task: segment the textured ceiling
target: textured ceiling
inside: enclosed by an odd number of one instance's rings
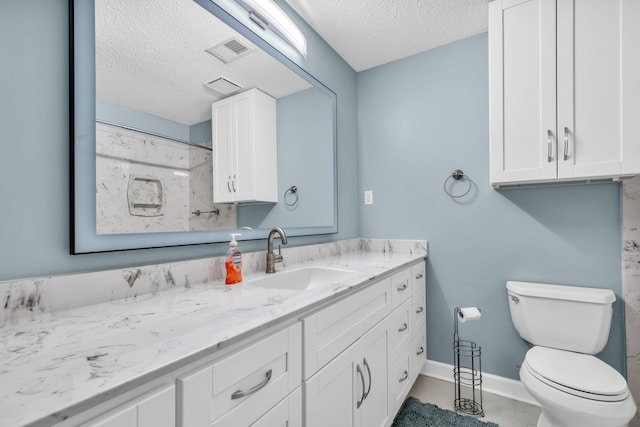
[[[211,119],[211,103],[221,97],[204,86],[204,82],[223,76],[246,89],[256,87],[277,98],[308,88],[309,84],[220,21],[192,0],[96,0],[96,95],[99,99],[189,125]],[[255,51],[227,65],[204,50],[226,40],[233,35]]]
[[[348,63],[358,72],[380,65],[483,32],[487,30],[487,0],[286,0],[289,5]]]

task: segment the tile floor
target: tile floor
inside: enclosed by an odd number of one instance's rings
[[[540,408],[529,404],[488,393],[483,391],[483,408],[485,413],[485,417],[478,418],[484,421],[490,421],[496,423],[501,427],[536,427],[538,417],[540,413]],[[409,394],[423,402],[427,403],[431,403],[445,409],[453,410],[454,391],[453,383],[421,375],[420,375],[414,385]]]

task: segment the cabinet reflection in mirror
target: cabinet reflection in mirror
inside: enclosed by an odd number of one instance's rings
[[[337,232],[335,133],[336,95],[240,22],[246,11],[230,1],[158,0],[150,3],[121,0],[70,1],[73,21],[73,68],[74,124],[72,144],[73,174],[72,209],[72,253],[79,253],[228,241],[228,231],[243,228],[243,239],[265,238],[268,230],[275,226],[285,227],[289,236]],[[285,203],[284,194],[289,187],[297,186],[299,202],[290,207]],[[86,38],[95,23],[95,42]]]

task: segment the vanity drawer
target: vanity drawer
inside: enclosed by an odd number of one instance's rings
[[[156,390],[118,408],[110,411],[88,422],[80,425],[84,427],[173,427],[175,424],[175,386],[172,386]]]
[[[413,383],[411,380],[411,368],[410,370],[411,362],[410,347],[408,344],[397,358],[389,370],[388,386],[389,398],[389,409],[390,413],[396,413],[406,398]]]
[[[317,371],[348,347],[391,312],[391,296],[390,292],[391,279],[387,278],[371,285],[353,295],[343,299],[307,317],[302,320],[304,337],[304,379],[308,379]]]
[[[411,276],[411,268],[407,268],[407,269],[395,274],[391,277],[392,287],[392,302],[393,308],[398,306],[408,298],[410,297],[412,292],[411,287],[412,283]]]
[[[389,359],[394,360],[402,348],[407,346],[411,340],[411,300],[407,300],[393,311],[387,320],[388,334],[388,338],[389,342],[388,347]]]
[[[299,387],[285,399],[279,403],[273,408],[253,424],[251,424],[251,427],[302,427],[302,394],[301,387]]]
[[[423,325],[414,335],[412,339],[410,348],[411,364],[411,375],[412,383],[417,378],[426,362],[426,325]]]
[[[224,358],[194,372],[178,378],[178,425],[182,427],[232,427],[242,425],[251,425],[297,387],[301,386],[301,328],[299,323],[291,327],[243,348]]]
[[[411,300],[411,328],[414,334],[419,330],[421,330],[426,324],[426,290],[427,289],[423,288],[412,295]]]
[[[426,265],[424,261],[411,267],[412,292],[412,293],[416,294],[415,293],[426,288],[426,268],[425,270]]]

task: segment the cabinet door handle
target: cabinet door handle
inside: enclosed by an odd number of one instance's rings
[[[227,182],[228,192],[231,193],[232,191],[230,185],[230,178],[232,177],[229,177]]]
[[[357,366],[357,371],[359,374],[361,378],[362,384],[362,397],[357,403],[357,408],[359,408],[362,404],[365,398],[365,383],[364,376],[359,364]]]
[[[363,400],[366,399],[370,392],[372,384],[372,377],[370,368],[366,358],[363,358],[363,365],[367,368],[369,383],[369,385],[366,392],[363,396]]]
[[[424,276],[423,272],[418,273],[415,277],[415,279],[420,279],[424,277]]]
[[[419,307],[416,311],[416,314],[419,314],[423,312],[424,310],[424,308],[423,307]]]
[[[416,355],[420,355],[424,353],[424,347],[421,346],[419,350],[417,351]]]
[[[270,369],[265,373],[265,378],[262,382],[251,388],[244,390],[238,390],[231,394],[231,399],[234,400],[250,395],[257,392],[268,384],[272,376],[272,369]]]
[[[408,287],[408,286],[407,282],[404,282],[401,286],[397,287],[397,291],[401,292],[407,289]]]
[[[398,381],[400,383],[408,379],[408,372],[406,369],[403,374],[403,378],[402,376]]]
[[[565,161],[568,160],[568,155],[569,135],[569,131],[568,127],[564,127],[564,156],[563,156]]]
[[[407,330],[408,328],[408,324],[406,323],[404,323],[403,326],[398,329],[398,332],[403,332]]]
[[[235,184],[236,178],[235,174],[232,181],[233,192],[235,192],[233,193],[237,192]]]
[[[552,136],[553,134],[551,130],[549,130],[547,131],[547,135],[548,155],[548,162],[552,162]]]

